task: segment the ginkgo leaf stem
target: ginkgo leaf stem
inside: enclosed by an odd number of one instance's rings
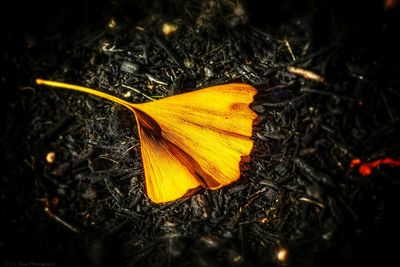
[[[103,92],[93,89],[81,86],[69,84],[66,83],[47,80],[40,79],[36,79],[36,83],[39,85],[44,85],[61,88],[79,91],[93,95],[103,98],[122,105],[127,108],[133,111],[135,110],[133,110],[136,106],[136,104],[132,103],[129,102],[122,99]]]

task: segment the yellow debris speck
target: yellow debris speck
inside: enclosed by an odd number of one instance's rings
[[[53,164],[56,158],[56,156],[55,152],[49,152],[46,156],[46,161],[51,164],[52,162]]]
[[[179,27],[175,24],[169,23],[164,23],[162,26],[162,31],[165,36],[169,36],[175,32],[178,28]]]

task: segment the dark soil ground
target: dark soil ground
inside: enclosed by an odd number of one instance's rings
[[[0,258],[3,266],[349,266],[384,265],[397,258],[400,216],[399,209],[399,167],[386,164],[371,168],[371,174],[361,173],[358,166],[351,167],[351,161],[359,159],[364,163],[390,158],[400,160],[400,82],[399,43],[395,38],[399,31],[399,1],[270,1],[262,6],[255,1],[220,0],[216,1],[88,1],[62,1],[45,6],[53,11],[47,12],[42,4],[17,1],[3,11],[3,30],[0,80],[2,117],[0,142],[2,146],[1,213]],[[158,98],[229,82],[243,82],[259,89],[252,108],[259,116],[253,135],[255,145],[250,162],[242,165],[242,177],[238,182],[219,190],[203,190],[192,196],[164,205],[153,204],[146,196],[136,124],[130,112],[119,106],[81,93],[36,86],[34,80],[38,77],[67,82],[99,89],[133,102],[147,102],[145,95]],[[290,66],[317,73],[321,79],[313,79],[294,73]],[[177,30],[167,37],[161,29],[167,23],[177,26]],[[45,160],[48,152],[55,152],[55,162],[51,164]],[[288,257],[280,260],[277,254],[285,249]],[[126,87],[136,88],[141,94]]]

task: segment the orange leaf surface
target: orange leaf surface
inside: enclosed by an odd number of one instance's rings
[[[249,85],[235,83],[211,87],[158,100],[153,102],[134,104],[96,90],[84,87],[57,82],[37,79],[37,84],[41,84],[75,90],[99,96],[120,104],[132,111],[135,115],[138,126],[146,185],[146,190],[149,197],[154,203],[164,203],[178,199],[189,194],[199,187],[217,189],[227,185],[239,179],[241,158],[250,154],[254,143],[251,139],[253,122],[257,116],[249,107],[257,90]]]

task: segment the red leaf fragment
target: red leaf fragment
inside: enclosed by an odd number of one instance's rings
[[[394,158],[387,157],[387,158],[375,160],[375,161],[367,163],[363,163],[360,159],[357,158],[352,160],[350,164],[350,168],[353,168],[359,165],[358,172],[363,176],[368,176],[372,174],[372,169],[377,168],[382,164],[388,165],[392,167],[400,166],[400,160],[392,159]]]

